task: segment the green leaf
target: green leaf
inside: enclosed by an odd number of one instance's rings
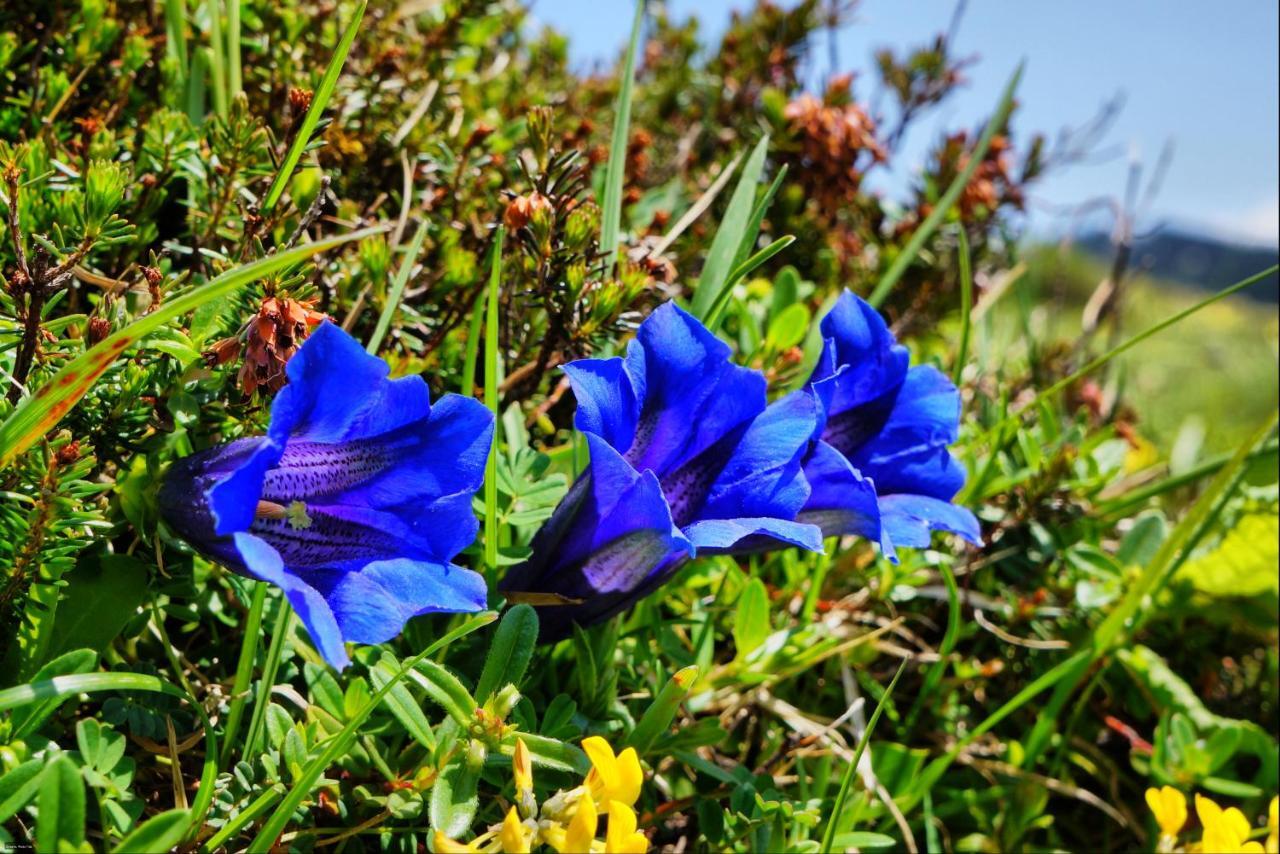
[[[384,698],[384,705],[397,719],[405,729],[417,742],[430,751],[435,751],[436,740],[429,723],[420,707],[407,687],[402,683],[394,683]],[[384,654],[383,658],[370,671],[370,676],[375,689],[381,690],[386,685],[393,682],[395,675],[401,668],[400,664],[391,654]]]
[[[1,692],[0,697],[22,688],[31,688],[36,684],[74,674],[84,674],[93,669],[97,660],[97,655],[92,649],[78,649],[59,655],[40,668],[32,678],[31,683]],[[33,695],[24,708],[14,713],[11,719],[13,739],[21,739],[35,732],[44,722],[67,699],[66,695],[45,696]],[[0,711],[7,707],[0,705]]]
[[[705,319],[725,287],[734,268],[739,249],[747,235],[751,221],[757,185],[763,172],[769,139],[766,134],[757,144],[745,164],[720,225],[710,247],[693,296],[691,311],[696,318]]]
[[[643,19],[645,0],[635,0],[635,11],[616,106],[602,199],[600,248],[604,255],[605,275],[612,275],[616,263],[621,221],[624,183],[636,55]]]
[[[752,578],[745,587],[738,599],[733,627],[733,632],[738,660],[743,659],[752,651],[761,645],[770,633],[768,594],[763,582],[758,578]]]
[[[500,225],[495,233],[491,262],[485,318],[484,359],[484,402],[494,418],[492,442],[486,465],[483,491],[485,512],[484,521],[484,561],[491,571],[498,568],[499,542],[500,533],[497,505],[497,465],[499,442],[499,387],[501,380],[499,374],[499,327],[498,318],[504,236],[504,228]]]
[[[72,650],[85,649],[100,653],[116,637],[142,604],[147,588],[147,569],[139,560],[125,555],[104,554],[82,558],[71,572],[63,577],[67,583],[58,606],[56,628],[51,640],[49,656],[53,658]]]
[[[53,428],[124,352],[150,334],[199,306],[258,279],[289,267],[325,250],[381,232],[383,228],[370,228],[307,244],[275,254],[225,272],[207,282],[163,303],[159,308],[137,319],[65,365],[32,395],[22,399],[0,427],[0,469],[4,468]]]
[[[832,842],[835,848],[842,851],[852,849],[863,850],[863,849],[894,848],[899,847],[898,842],[891,837],[879,833],[863,831],[854,831],[837,834]]]
[[[428,659],[424,659],[414,664],[407,675],[425,690],[428,696],[439,705],[457,722],[465,728],[472,722],[478,704],[464,686],[453,674],[437,663]]]
[[[585,752],[574,745],[566,743],[560,740],[532,733],[521,732],[517,735],[525,743],[536,766],[581,776],[587,773],[591,766]],[[501,752],[506,755],[512,755],[514,751],[516,733],[504,741],[501,747]]]
[[[172,850],[180,843],[192,818],[190,809],[173,809],[158,814],[136,828],[122,839],[112,850],[114,854],[128,854],[128,852],[156,852]]]
[[[424,221],[414,235],[400,267],[394,278],[374,331],[366,347],[366,351],[371,354],[376,354],[389,327],[412,270],[416,262],[429,228],[428,222]]]
[[[284,159],[260,205],[259,212],[264,217],[277,203],[312,136],[322,114],[333,94],[343,65],[352,45],[367,5],[367,0],[361,0],[351,17],[330,60],[319,85],[315,91],[309,108],[297,130]]]
[[[72,761],[64,755],[60,755],[52,761],[42,779],[38,802],[38,818],[36,830],[37,850],[50,852],[81,849],[85,840],[85,797],[84,786],[79,773]]]
[[[40,788],[46,764],[43,759],[31,759],[17,766],[0,776],[0,824],[5,823],[35,797]]]
[[[480,766],[470,762],[466,742],[451,759],[432,788],[429,808],[431,825],[435,830],[455,839],[467,832],[474,818],[478,805],[478,787]]]
[[[688,666],[676,672],[662,689],[641,718],[627,740],[627,745],[633,747],[642,755],[646,754],[660,736],[667,731],[678,710],[680,704],[687,696],[699,676],[699,668],[695,666]]]
[[[775,351],[782,351],[798,345],[803,341],[810,325],[811,317],[808,307],[802,303],[794,303],[781,311],[770,321],[766,335],[766,341]]]
[[[1176,574],[1175,578],[1188,582],[1198,591],[1215,597],[1251,596],[1280,590],[1280,578],[1277,574],[1277,566],[1280,562],[1280,517],[1272,512],[1243,514],[1217,546],[1206,554],[1188,561]]]
[[[494,693],[510,683],[519,686],[534,652],[538,634],[538,618],[535,610],[527,604],[518,604],[507,611],[497,629],[476,689],[476,698],[482,704]]]

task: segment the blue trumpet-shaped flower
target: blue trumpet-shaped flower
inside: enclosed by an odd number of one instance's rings
[[[168,473],[160,493],[160,508],[167,523],[200,551],[235,570],[280,587],[304,623],[323,658],[338,669],[350,663],[343,642],[380,643],[398,635],[408,618],[426,612],[474,612],[486,606],[486,587],[481,575],[453,564],[452,559],[474,539],[478,526],[470,503],[483,478],[493,430],[491,413],[475,400],[447,394],[431,406],[428,387],[419,376],[388,380],[389,368],[338,327],[325,322],[312,334],[287,364],[288,384],[274,400],[267,436],[234,441],[178,460]]]
[[[578,403],[576,423],[589,445],[590,465],[533,540],[531,559],[510,571],[500,586],[510,597],[540,604],[562,603],[542,609],[542,637],[563,636],[573,621],[586,626],[620,611],[664,582],[691,556],[795,545],[821,551],[819,528],[794,521],[810,494],[801,467],[813,433],[820,425],[820,408],[814,395],[794,395],[767,407],[766,382],[761,373],[731,364],[729,347],[676,305],[667,302],[642,323],[624,358],[579,360],[565,367]]]
[[[798,519],[821,526],[824,536],[855,534],[877,540],[891,558],[895,547],[923,547],[929,543],[932,530],[950,531],[978,545],[981,532],[973,513],[950,502],[965,481],[965,473],[947,449],[957,438],[961,402],[956,388],[948,378],[932,366],[908,367],[909,351],[898,343],[874,308],[846,291],[820,324],[826,345],[805,393],[822,401],[823,421],[803,468],[812,492]]]

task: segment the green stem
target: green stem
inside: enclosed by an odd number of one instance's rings
[[[962,224],[957,233],[958,239],[961,298],[961,320],[962,324],[956,361],[953,370],[953,379],[956,385],[960,384],[967,360],[971,331],[971,316],[973,304],[973,285],[971,263],[971,254],[967,236]]]
[[[286,597],[281,594],[269,646],[256,696],[248,734],[242,755],[256,755],[258,743],[263,736],[266,710],[270,702],[271,690],[274,684],[285,642],[291,624],[292,610]]]
[[[230,762],[247,701],[253,667],[260,638],[261,621],[268,584],[260,582],[255,582],[241,647],[232,693],[232,697],[226,725],[220,767],[226,767]]]

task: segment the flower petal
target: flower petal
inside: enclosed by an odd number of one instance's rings
[[[921,495],[898,494],[879,497],[879,505],[884,536],[896,546],[905,547],[925,547],[929,545],[932,531],[942,530],[956,534],[975,545],[982,545],[980,525],[971,511],[943,500]]]
[[[888,556],[892,556],[892,545],[886,545],[881,536],[881,512],[877,501],[875,484],[852,467],[844,455],[825,442],[818,441],[804,465],[804,475],[810,487],[810,496],[796,520],[820,526],[823,536],[857,535],[880,543]]]
[[[563,845],[561,852],[589,852],[597,830],[598,821],[596,808],[592,797],[584,791],[583,796],[579,799],[575,813],[567,828]]]
[[[472,612],[481,610],[486,606],[487,594],[484,578],[476,572],[451,564],[442,564],[401,558],[370,563],[358,571],[331,573],[332,586],[324,592],[345,640],[365,644],[381,643],[398,635],[409,619],[420,614]]]
[[[574,620],[585,626],[620,611],[667,576],[683,558],[692,554],[692,544],[672,523],[670,511],[654,473],[638,472],[601,437],[587,433],[591,465],[557,507],[551,518],[534,537],[531,559],[509,571],[499,587],[505,593],[548,593],[583,601],[579,603],[540,607],[540,638],[545,641],[565,636]]]
[[[766,381],[759,372],[731,364],[729,347],[691,316],[672,303],[664,303],[643,322],[628,349],[625,366],[640,407],[634,440],[625,457],[639,470],[651,469],[661,478],[745,425],[765,408]]]
[[[712,485],[706,499],[698,513],[698,519],[725,519],[743,517],[774,517],[784,520],[793,520],[809,498],[810,488],[802,473],[802,460],[821,417],[821,407],[812,393],[795,392],[772,404],[750,424]]]
[[[893,393],[901,383],[907,370],[909,355],[906,347],[899,346],[879,313],[867,303],[850,292],[844,291],[821,322],[821,330],[825,340],[824,354],[828,358],[820,360],[814,381],[835,377],[830,392],[830,413],[835,414],[873,405],[887,394]],[[823,364],[834,367],[834,374],[823,372]],[[864,413],[869,417],[875,413],[874,407]]]
[[[329,664],[340,671],[351,662],[343,644],[343,637],[333,612],[321,593],[298,576],[286,571],[280,556],[271,546],[252,534],[241,532],[234,534],[235,545],[248,572],[263,581],[276,585],[284,592],[290,604],[301,619],[318,651]]]
[[[563,369],[570,381],[577,404],[574,424],[580,432],[597,434],[621,454],[627,452],[633,443],[638,415],[637,398],[621,357],[606,359],[583,359],[565,365]]]
[[[750,550],[768,547],[768,541],[773,540],[821,553],[823,549],[821,529],[813,524],[763,517],[747,517],[736,519],[703,520],[686,527],[684,531],[699,552],[724,553],[744,548]],[[767,538],[763,543],[755,538]],[[775,541],[771,546],[778,547]]]
[[[419,376],[388,381],[389,368],[385,361],[367,353],[357,341],[339,327],[327,321],[316,328],[289,362],[286,371],[290,381],[273,402],[269,436],[281,445],[288,438],[305,441],[330,443],[385,434],[425,417],[430,408],[429,391]]]

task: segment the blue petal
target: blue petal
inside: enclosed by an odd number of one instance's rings
[[[979,522],[970,511],[947,501],[920,495],[884,495],[880,500],[883,527],[887,536],[897,545],[907,547],[925,547],[929,545],[931,531],[940,530],[955,533],[976,546],[982,544]]]
[[[430,410],[429,389],[419,376],[388,380],[389,367],[383,360],[367,353],[357,341],[337,326],[325,321],[313,332],[289,361],[286,370],[290,382],[280,393],[273,404],[268,435],[281,446],[288,439],[325,443],[331,443],[385,434],[425,417]]]
[[[959,395],[949,379],[931,366],[917,366],[910,371],[888,419],[880,433],[847,455],[852,465],[874,481],[879,495],[906,493],[922,495],[945,500],[954,496],[963,485],[966,473],[948,452],[947,445],[956,440],[959,415]]]
[[[634,439],[625,457],[639,470],[651,469],[661,478],[733,433],[765,409],[766,382],[759,372],[731,364],[729,348],[694,318],[671,303],[664,303],[643,322],[628,349],[625,368],[641,406]]]
[[[283,453],[284,444],[267,437],[262,437],[251,452],[233,472],[208,489],[208,505],[215,521],[215,530],[218,535],[227,535],[248,529],[253,522],[267,471],[276,465]]]
[[[637,471],[603,439],[589,432],[590,468],[571,488],[548,522],[535,534],[530,560],[510,570],[499,586],[504,593],[554,594],[583,601],[579,604],[550,606],[539,609],[544,619],[543,638],[549,640],[564,635],[573,621],[587,626],[623,609],[668,576],[693,550],[686,536],[672,524],[670,511],[654,473]]]
[[[317,649],[328,663],[340,671],[351,663],[344,646],[341,632],[332,610],[319,591],[285,569],[280,554],[257,536],[242,532],[234,534],[234,542],[248,572],[263,581],[273,584],[282,589],[292,607],[302,620]]]
[[[622,358],[615,357],[610,359],[583,359],[565,365],[563,369],[570,381],[577,403],[575,425],[580,432],[597,434],[620,453],[625,453],[632,446],[638,415],[638,406],[636,396]]]
[[[743,517],[773,517],[784,520],[793,520],[809,497],[809,487],[802,473],[802,461],[821,416],[820,404],[811,393],[802,391],[788,395],[770,406],[751,423],[711,487],[698,519],[729,519]]]
[[[810,486],[811,494],[797,520],[819,525],[824,536],[858,535],[885,545],[881,535],[881,516],[877,501],[875,485],[859,473],[839,451],[824,442],[817,442],[804,465],[804,475]],[[884,550],[891,552],[891,545]]]
[[[336,581],[326,595],[344,640],[365,644],[383,643],[399,634],[408,620],[419,614],[442,612],[475,612],[485,608],[487,598],[485,580],[480,574],[455,565],[405,559],[371,562],[358,571],[335,574]]]
[[[814,381],[834,376],[829,411],[834,414],[869,405],[897,389],[906,373],[909,357],[907,349],[899,345],[878,312],[867,303],[846,290],[821,322],[821,329],[825,340],[824,359],[819,362],[819,373],[815,373]],[[835,374],[828,374],[823,369],[824,364],[834,369]]]
[[[819,553],[823,551],[822,532],[816,525],[773,518],[743,518],[699,521],[685,528],[685,532],[698,552],[718,553],[733,552],[743,548],[745,542],[751,544],[749,550],[756,550],[759,537],[766,542],[777,541]]]

